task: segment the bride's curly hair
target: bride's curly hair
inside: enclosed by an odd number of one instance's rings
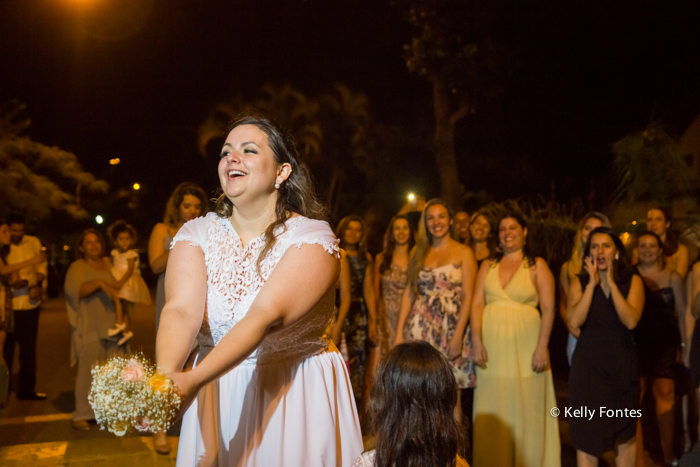
[[[424,340],[398,345],[388,352],[379,365],[368,403],[368,412],[370,431],[376,442],[375,467],[392,467],[396,466],[413,467],[455,467],[457,454],[462,454],[466,445],[465,427],[456,420],[454,412],[457,401],[458,386],[453,371],[453,367],[441,353]]]
[[[327,210],[324,204],[319,201],[316,195],[310,173],[297,150],[293,138],[284,130],[274,122],[267,118],[256,114],[251,114],[239,117],[228,127],[227,134],[237,127],[245,125],[253,125],[266,134],[277,164],[289,163],[292,168],[291,175],[279,186],[275,209],[277,219],[267,227],[265,233],[265,244],[257,259],[256,265],[259,272],[261,263],[273,248],[276,241],[276,236],[286,231],[286,222],[293,212],[312,219],[327,220]],[[223,192],[216,201],[216,212],[218,216],[227,218],[231,216],[233,211],[233,204]],[[281,230],[275,231],[280,226]]]

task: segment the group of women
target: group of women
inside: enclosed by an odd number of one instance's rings
[[[545,260],[531,254],[526,220],[517,212],[506,212],[494,220],[488,210],[456,214],[439,198],[425,203],[416,234],[407,215],[393,217],[385,234],[383,251],[373,259],[367,250],[367,229],[362,218],[353,215],[342,220],[333,234],[313,193],[307,170],[285,132],[263,117],[244,117],[231,125],[217,170],[222,189],[215,212],[199,217],[209,209],[205,194],[198,187],[183,183],[170,198],[164,223],[155,226],[149,242],[150,267],[159,275],[157,306],[157,361],[186,396],[177,465],[348,465],[363,452],[359,415],[365,411],[375,429],[387,421],[405,430],[404,422],[377,418],[379,403],[387,404],[389,387],[379,360],[404,342],[425,341],[440,352],[452,369],[458,397],[450,403],[456,420],[460,420],[460,397],[471,408],[474,466],[560,466],[560,445],[557,419],[549,415],[556,403],[547,347],[554,318],[557,283]],[[625,249],[604,215],[592,212],[581,221],[570,260],[563,266],[559,280],[561,314],[570,330],[570,406],[607,407],[614,416],[569,420],[579,466],[595,465],[601,453],[615,448],[619,466],[634,465],[639,449],[638,418],[628,413],[640,407],[640,386],[652,388],[665,458],[672,462],[672,419],[673,368],[688,337],[683,326],[686,299],[682,281],[688,271],[688,252],[671,233],[668,213],[653,208],[631,263],[626,258]],[[79,237],[78,256],[66,279],[66,294],[79,369],[76,384],[76,414],[88,413],[85,375],[92,363],[119,351],[99,320],[114,308],[115,292],[104,257],[105,245],[98,232],[88,230]],[[380,446],[375,461],[379,463],[398,446]],[[164,453],[169,449],[164,433],[158,433],[155,447]],[[426,364],[418,353],[407,374]],[[346,363],[335,347],[345,340]],[[372,466],[373,456],[357,460]],[[430,430],[420,423],[409,429]],[[410,397],[403,413],[412,411]],[[371,390],[376,374],[379,387]]]

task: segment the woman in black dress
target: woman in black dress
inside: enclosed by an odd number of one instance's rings
[[[598,466],[598,456],[616,447],[616,466],[621,467],[632,467],[636,461],[635,436],[637,419],[639,415],[639,384],[636,349],[633,331],[641,317],[645,299],[643,281],[627,263],[624,246],[611,228],[599,227],[592,231],[584,251],[584,263],[578,282],[571,283],[567,311],[568,327],[580,330],[580,337],[572,359],[569,381],[569,405],[574,408],[584,408],[588,410],[587,416],[569,418],[572,441],[577,450],[577,466]]]
[[[681,349],[681,329],[679,325],[679,316],[685,317],[686,296],[683,281],[678,274],[665,268],[663,253],[663,243],[660,237],[652,232],[648,231],[640,234],[638,248],[638,270],[645,284],[645,304],[644,311],[635,332],[641,380],[641,401],[648,385],[650,386],[656,403],[656,416],[665,463],[670,464],[676,459],[673,452],[674,416],[674,372],[676,364],[680,361]],[[637,457],[643,455],[641,423],[639,423]]]

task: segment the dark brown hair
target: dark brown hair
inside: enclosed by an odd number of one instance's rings
[[[634,273],[634,269],[630,265],[627,257],[626,250],[622,241],[613,229],[609,227],[602,226],[594,229],[590,232],[589,237],[584,249],[584,257],[590,256],[591,242],[595,234],[603,234],[609,236],[614,244],[619,255],[618,259],[613,259],[613,276],[615,281],[618,285],[624,283],[629,280]],[[589,278],[588,271],[583,267],[579,275],[585,284]]]
[[[462,452],[466,444],[465,429],[456,420],[454,415],[458,388],[452,366],[442,354],[428,343],[422,340],[398,345],[389,351],[379,365],[368,403],[368,419],[370,430],[376,441],[375,467],[443,467],[455,465],[457,454]]]
[[[268,143],[274,155],[275,163],[280,164],[289,163],[292,169],[288,178],[282,183],[277,191],[277,199],[275,208],[276,220],[269,225],[265,232],[265,244],[257,259],[256,265],[259,272],[261,263],[275,245],[277,235],[286,231],[286,222],[293,212],[312,219],[326,220],[326,207],[317,199],[310,174],[300,155],[297,151],[292,137],[274,122],[264,117],[256,115],[247,115],[238,118],[230,125],[227,134],[237,127],[245,125],[253,125],[266,134],[268,138]],[[216,212],[219,217],[228,218],[233,214],[233,203],[223,192],[216,201]],[[277,226],[282,229],[277,231]]]
[[[495,225],[496,229],[495,235],[498,239],[499,235],[500,225],[504,219],[513,219],[521,226],[523,230],[527,228],[527,223],[524,216],[522,214],[512,210],[508,210],[501,215]],[[530,250],[529,242],[525,242],[522,249],[524,258],[528,261],[528,266],[533,266],[537,260]],[[498,240],[496,249],[491,254],[490,259],[496,263],[500,262],[504,254],[500,241]]]
[[[413,228],[407,216],[403,214],[399,214],[392,218],[388,226],[385,236],[387,240],[386,242],[386,246],[383,252],[383,260],[380,266],[379,272],[381,274],[390,269],[393,257],[393,253],[396,245],[396,241],[393,232],[394,225],[397,220],[402,219],[408,223],[409,229],[408,250],[409,254],[415,243],[415,237]]]
[[[362,262],[366,261],[367,255],[367,231],[366,224],[360,215],[348,215],[340,221],[335,231],[336,236],[340,240],[339,247],[346,250],[347,244],[345,241],[345,233],[349,226],[350,222],[359,222],[363,231],[357,246],[357,256]]]
[[[137,240],[137,233],[132,225],[123,220],[116,220],[113,224],[109,226],[107,230],[107,234],[109,238],[113,245],[116,245],[116,241],[118,236],[122,233],[127,232],[131,236],[132,240],[130,247],[132,247],[136,244]]]

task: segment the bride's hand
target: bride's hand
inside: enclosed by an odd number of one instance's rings
[[[172,380],[182,399],[182,402],[178,413],[175,418],[176,420],[182,417],[192,403],[200,388],[200,386],[195,379],[192,371],[188,371],[184,372],[177,372],[167,373],[166,376]]]

